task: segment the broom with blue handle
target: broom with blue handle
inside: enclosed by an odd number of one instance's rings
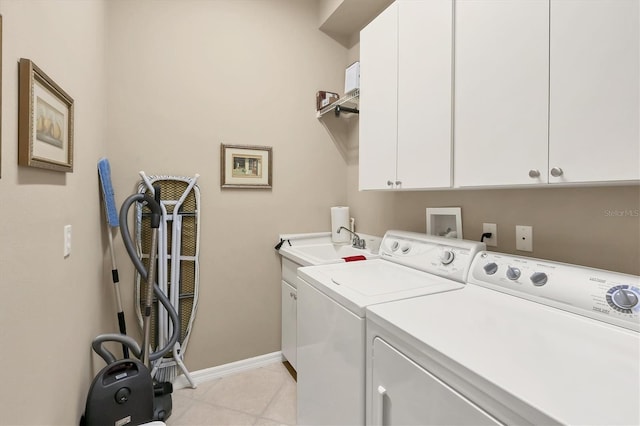
[[[107,158],[101,158],[98,162],[98,170],[107,221],[107,229],[112,266],[112,280],[114,287],[116,302],[118,324],[120,333],[126,336],[126,326],[119,286],[119,279],[115,256],[113,243],[112,228],[119,228],[119,219],[115,201],[115,197],[113,187],[111,181],[111,174],[109,162]],[[123,352],[124,358],[129,358],[129,350],[127,346],[123,344]]]

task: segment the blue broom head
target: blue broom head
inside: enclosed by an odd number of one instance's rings
[[[119,227],[119,222],[116,205],[114,192],[111,180],[111,174],[109,162],[107,158],[101,158],[98,162],[98,169],[102,192],[106,210],[106,215],[108,223],[111,227]]]

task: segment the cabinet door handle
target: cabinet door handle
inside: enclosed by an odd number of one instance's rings
[[[393,186],[394,183],[390,180],[387,181],[387,186]]]
[[[290,293],[290,297],[294,299],[295,300],[297,300],[297,295],[295,293],[291,292]]]
[[[397,186],[401,186],[402,182],[400,181],[395,181],[395,185]]]
[[[558,167],[559,168],[553,167],[550,172],[553,177],[559,177],[563,175],[563,171],[562,169]]]
[[[384,403],[385,395],[387,395],[387,391],[383,386],[379,385],[377,389],[378,406],[376,414],[377,416],[377,421],[375,424],[382,426],[384,422]]]
[[[528,174],[530,178],[536,178],[540,177],[540,173],[539,170],[535,169],[531,169]]]

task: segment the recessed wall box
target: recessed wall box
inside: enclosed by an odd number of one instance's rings
[[[360,66],[359,61],[352,63],[346,70],[345,73],[345,86],[344,93],[348,94],[353,91],[359,89],[360,77]]]

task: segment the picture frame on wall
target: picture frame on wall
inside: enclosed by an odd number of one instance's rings
[[[63,172],[73,172],[74,126],[74,101],[66,92],[29,59],[21,58],[19,62],[19,100],[18,123],[18,165],[41,168]]]
[[[272,188],[272,148],[265,146],[237,145],[221,144],[221,188],[269,189]]]

